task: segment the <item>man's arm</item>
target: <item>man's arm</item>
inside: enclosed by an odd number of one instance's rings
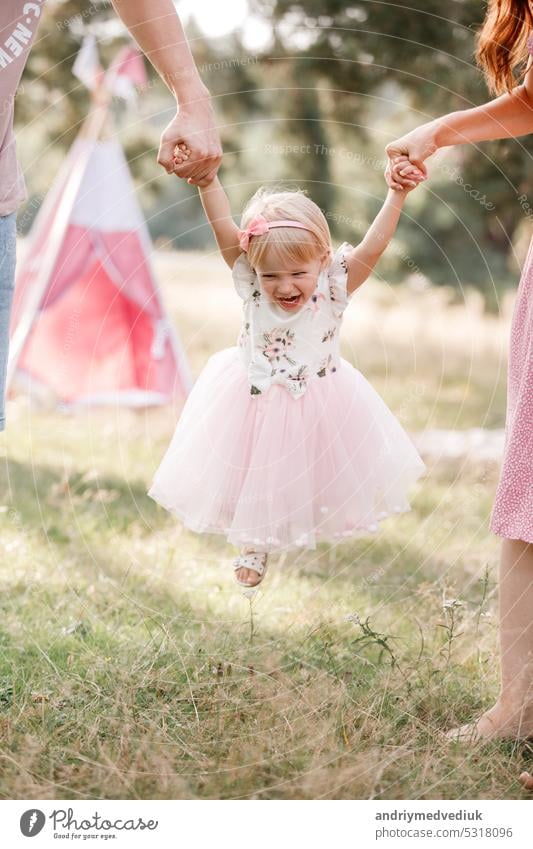
[[[218,170],[222,153],[208,89],[201,80],[180,20],[172,0],[112,0],[114,8],[147,57],[176,98],[179,108],[178,112],[162,134],[158,162],[170,173],[175,173],[195,184],[200,180],[212,180]],[[176,166],[173,159],[175,145],[183,141],[191,151],[188,161]]]

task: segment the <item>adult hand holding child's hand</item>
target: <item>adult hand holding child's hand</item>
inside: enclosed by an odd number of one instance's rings
[[[181,142],[174,147],[173,161],[176,170],[186,165],[191,155],[191,151],[184,142]],[[210,185],[216,177],[217,170],[213,169],[207,176],[194,180],[190,178],[187,180],[190,184],[198,186],[200,188],[204,188]]]
[[[413,177],[412,172],[406,167],[409,165],[419,169],[423,176],[423,179],[427,178],[427,171],[424,161],[438,149],[435,132],[435,126],[430,122],[419,127],[387,145],[385,149],[388,159],[384,175],[389,188],[402,191]]]
[[[427,179],[427,170],[423,171],[415,165],[411,163],[407,156],[403,155],[395,158],[390,167],[390,176],[391,180],[395,185],[388,184],[397,191],[410,191]]]
[[[184,104],[180,104],[179,111],[162,134],[158,157],[158,161],[168,172],[186,180],[193,185],[200,185],[202,181],[211,182],[216,175],[222,156],[222,150],[214,120],[213,110],[209,99],[200,99]],[[177,159],[175,155],[176,146],[181,144],[188,150],[188,156]]]

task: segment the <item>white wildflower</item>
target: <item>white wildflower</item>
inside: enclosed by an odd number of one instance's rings
[[[345,616],[345,621],[349,622],[353,622],[355,624],[360,624],[361,620],[358,614],[357,613],[353,613]]]

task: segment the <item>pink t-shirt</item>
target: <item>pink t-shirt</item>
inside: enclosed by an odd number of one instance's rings
[[[24,179],[16,158],[16,148],[13,130],[13,117],[15,96],[40,19],[45,0],[33,0],[29,3],[24,0],[0,0],[0,217],[14,212],[26,196]]]

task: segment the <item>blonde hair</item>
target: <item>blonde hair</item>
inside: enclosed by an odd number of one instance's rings
[[[248,202],[242,214],[241,228],[245,227],[254,216],[260,214],[268,221],[284,219],[297,221],[310,230],[286,227],[272,228],[262,235],[255,235],[250,238],[247,255],[252,267],[259,265],[267,249],[272,250],[276,259],[292,262],[308,262],[323,256],[330,257],[332,253],[331,235],[325,216],[317,205],[302,190],[288,191],[260,187]]]

